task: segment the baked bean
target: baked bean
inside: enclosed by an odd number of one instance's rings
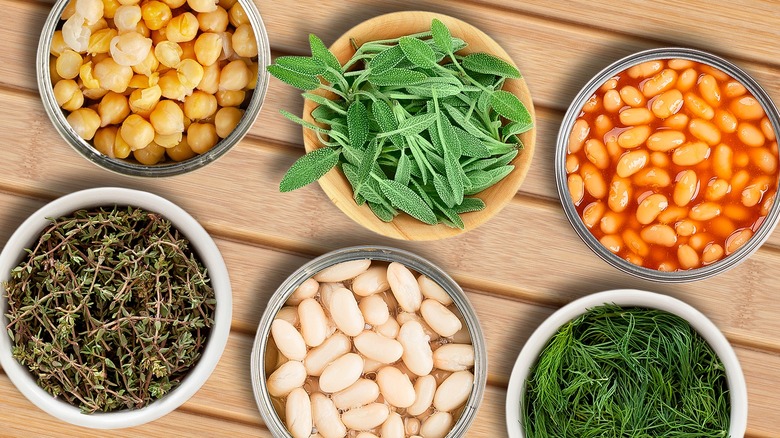
[[[718,244],[713,244],[711,243],[706,246],[702,254],[701,260],[703,265],[707,265],[719,260],[724,256],[724,250],[722,246]]]
[[[607,149],[609,155],[612,160],[616,160],[624,151],[624,149],[618,145],[617,140],[617,136],[611,135],[606,137],[605,145]]]
[[[663,122],[663,126],[667,128],[677,130],[681,130],[685,129],[688,125],[690,118],[687,114],[679,113],[669,117]]]
[[[670,247],[674,246],[677,241],[677,236],[674,229],[667,225],[659,224],[655,224],[641,230],[640,236],[647,243]]]
[[[680,74],[675,88],[684,93],[688,91],[694,87],[698,78],[698,74],[695,69],[689,68],[684,71]]]
[[[761,215],[766,216],[769,212],[774,202],[775,198],[775,193],[773,193],[773,194],[765,198],[764,202],[762,203],[761,212],[760,210]]]
[[[681,59],[670,59],[667,64],[669,68],[672,68],[676,70],[682,70],[690,68],[694,66],[694,62],[689,60]]]
[[[619,235],[615,234],[613,235],[605,235],[600,239],[600,243],[606,247],[610,252],[617,254],[622,250],[623,244],[622,238]]]
[[[721,142],[721,133],[714,124],[706,120],[697,118],[691,120],[689,124],[689,131],[692,135],[710,145],[713,146]]]
[[[624,256],[624,259],[631,263],[635,265],[642,266],[644,265],[644,258],[634,253],[630,252]]]
[[[649,155],[647,151],[643,150],[625,152],[618,161],[616,168],[617,175],[623,178],[629,177],[645,167],[649,160]]]
[[[707,187],[705,194],[705,199],[709,201],[718,201],[722,199],[725,195],[729,193],[730,188],[729,183],[726,179],[718,178],[710,181]]]
[[[337,264],[324,269],[313,276],[314,280],[321,282],[333,283],[343,281],[354,278],[367,270],[371,264],[371,260],[354,260]]]
[[[663,69],[664,65],[662,61],[658,60],[653,60],[642,63],[636,65],[629,68],[626,72],[629,77],[637,79],[643,78],[647,78],[654,75]]]
[[[732,253],[736,251],[743,246],[752,237],[753,233],[751,229],[747,228],[743,228],[743,229],[735,231],[732,235],[727,238],[726,243],[725,251],[727,255]]]
[[[708,231],[716,236],[721,239],[724,239],[730,235],[736,227],[733,221],[724,215],[720,215],[710,221],[708,225]],[[701,245],[697,246],[695,243],[691,243],[692,246],[699,249],[704,249]]]
[[[733,100],[729,108],[736,117],[743,120],[759,120],[765,116],[764,111],[759,102],[753,96],[746,96]]]
[[[738,193],[742,191],[748,184],[750,180],[750,173],[746,170],[741,170],[735,174],[731,180],[731,193]]]
[[[683,220],[676,223],[675,227],[675,231],[679,236],[683,237],[687,237],[695,234],[698,229],[697,222],[690,220]]]
[[[721,209],[719,204],[712,202],[705,201],[699,204],[693,206],[690,211],[689,216],[693,219],[699,221],[707,221],[721,214]]]
[[[717,81],[714,76],[708,74],[702,76],[699,81],[699,91],[703,99],[711,106],[716,107],[721,103],[721,92]]]
[[[673,89],[665,92],[656,97],[653,102],[651,108],[654,115],[661,119],[665,119],[677,113],[682,107],[684,102],[682,93],[678,89]]]
[[[616,176],[614,177],[610,186],[608,198],[608,204],[611,210],[618,213],[623,212],[627,207],[630,201],[631,195],[631,187],[630,180]]]
[[[699,181],[696,172],[692,170],[686,170],[679,175],[674,187],[673,200],[676,205],[683,207],[687,205],[694,197],[698,189]]]
[[[668,173],[664,169],[656,167],[643,169],[635,174],[633,178],[634,183],[641,186],[647,186],[657,188],[668,187],[671,183],[671,178]]]
[[[735,116],[729,111],[724,109],[719,109],[715,111],[714,121],[719,130],[725,133],[732,133],[736,131],[737,127],[737,120]]]
[[[726,83],[724,93],[727,97],[732,98],[738,97],[743,95],[747,93],[747,89],[740,83],[736,81],[730,81]]]
[[[654,151],[666,152],[676,148],[685,143],[686,137],[684,133],[676,130],[665,130],[656,132],[649,136],[647,140],[647,148]]]
[[[636,87],[630,86],[623,86],[619,92],[622,100],[630,106],[635,107],[640,107],[644,105],[646,101],[645,97],[642,94]]]
[[[772,126],[768,118],[764,117],[760,123],[760,127],[765,137],[768,141],[773,141],[776,139],[776,135]]]
[[[746,145],[752,147],[758,147],[763,146],[765,142],[765,138],[763,134],[759,128],[752,124],[745,122],[741,122],[743,123],[739,123],[737,131],[738,138]]]
[[[594,122],[595,132],[598,137],[602,138],[614,128],[612,121],[607,115],[602,114],[595,118]]]
[[[617,87],[618,81],[615,77],[605,82],[599,89],[600,91],[605,92],[615,89]]]
[[[750,209],[742,205],[738,204],[733,204],[729,203],[724,205],[722,215],[732,220],[737,221],[744,221],[750,219],[752,213]]]
[[[607,187],[602,175],[595,166],[590,163],[584,163],[581,167],[581,173],[584,183],[585,188],[590,195],[596,198],[601,198],[605,196],[607,192]]]
[[[568,176],[568,184],[569,192],[572,198],[573,203],[577,205],[581,202],[584,196],[585,189],[583,180],[581,176],[577,174],[573,174]]]
[[[650,161],[653,166],[662,167],[667,167],[671,163],[671,159],[667,153],[655,151],[650,154]]]
[[[649,253],[649,248],[647,244],[637,232],[632,229],[627,229],[623,231],[622,236],[624,242],[627,248],[633,252],[641,257],[646,257]]]
[[[602,108],[602,101],[596,95],[592,95],[586,102],[583,106],[582,110],[586,113],[594,113],[600,111]]]
[[[654,120],[654,114],[646,108],[630,108],[620,112],[619,119],[622,124],[629,126],[646,125],[650,123]]]
[[[644,125],[636,126],[625,131],[620,134],[617,139],[617,142],[620,147],[627,149],[632,149],[641,146],[647,139],[651,133],[651,127]]]
[[[604,108],[606,111],[614,113],[619,111],[623,104],[622,100],[618,91],[614,90],[609,90],[604,94],[603,101]]]
[[[706,233],[697,233],[690,237],[688,241],[688,245],[698,252],[703,250],[706,246],[714,241],[714,237]]]
[[[687,208],[681,207],[674,205],[670,205],[668,208],[658,215],[657,220],[659,223],[666,224],[672,224],[678,221],[685,219],[688,215],[689,210]]]
[[[750,158],[747,152],[742,149],[735,154],[733,162],[735,167],[740,168],[744,168],[749,164]]]
[[[731,178],[732,174],[733,151],[730,147],[724,144],[720,144],[715,147],[713,154],[713,169],[715,174],[720,178],[727,180]]]
[[[678,75],[676,71],[671,69],[665,69],[648,80],[642,83],[641,90],[644,96],[648,98],[655,96],[674,87]]]
[[[697,253],[691,246],[687,245],[679,245],[677,252],[678,259],[682,268],[687,269],[692,269],[698,267],[700,263],[699,257]]]
[[[660,264],[659,264],[657,268],[659,271],[666,272],[672,272],[677,270],[679,266],[675,263],[671,261],[665,261]]]
[[[657,193],[649,196],[639,203],[636,212],[636,217],[640,224],[646,225],[654,222],[658,215],[668,207],[668,199],[662,194],[658,194]]]
[[[594,139],[588,139],[585,144],[585,154],[589,161],[595,165],[599,169],[606,169],[610,163],[610,159],[606,147],[600,140]]]
[[[714,109],[705,101],[692,92],[684,93],[684,105],[695,117],[702,118],[706,120],[711,120],[714,116]]]
[[[579,161],[576,156],[572,155],[568,155],[566,159],[566,165],[565,163],[567,173],[570,174],[576,172],[579,168]]]
[[[602,217],[600,221],[600,229],[605,233],[610,234],[618,232],[623,225],[625,221],[625,216],[621,214],[610,211],[606,211]]]
[[[380,403],[371,403],[364,406],[348,410],[343,413],[341,419],[345,426],[350,429],[357,430],[368,430],[376,428],[386,421],[390,412],[389,408],[386,404]]]
[[[601,201],[597,201],[588,205],[583,211],[582,215],[584,224],[591,229],[595,227],[600,221],[606,209],[604,205]]]
[[[695,143],[688,143],[674,150],[672,157],[672,161],[679,166],[692,166],[700,163],[709,157],[710,149],[706,143],[700,142]]]

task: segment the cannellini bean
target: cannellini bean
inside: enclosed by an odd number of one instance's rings
[[[697,253],[691,246],[687,245],[680,245],[677,250],[677,254],[680,265],[683,269],[692,269],[698,267],[700,263],[699,257]]]
[[[359,352],[368,358],[387,364],[393,363],[399,360],[403,353],[403,347],[399,342],[393,339],[385,337],[372,331],[366,330],[354,338],[354,344]]]
[[[582,164],[581,169],[581,173],[586,191],[592,196],[596,198],[603,198],[607,192],[607,187],[601,172],[591,163],[587,162]]]
[[[672,89],[661,94],[655,98],[651,106],[652,112],[657,118],[665,119],[677,113],[682,107],[684,102],[682,93],[676,89]]]
[[[303,338],[296,328],[287,321],[280,319],[275,319],[271,325],[271,333],[280,352],[286,357],[295,361],[303,361],[307,353],[307,348]]]
[[[439,339],[439,334],[432,329],[424,320],[423,318],[416,313],[403,312],[399,312],[396,317],[397,322],[402,325],[408,321],[415,321],[420,323],[426,336],[428,336],[430,341],[435,341]]]
[[[709,201],[717,201],[721,199],[729,192],[730,188],[728,181],[720,178],[718,178],[711,181],[708,185],[705,194],[705,199]]]
[[[603,96],[603,104],[606,111],[614,113],[619,111],[623,104],[622,100],[618,91],[614,90],[610,90],[605,92]]]
[[[390,411],[387,405],[379,403],[372,403],[361,407],[348,410],[342,414],[342,421],[347,428],[357,430],[369,430],[377,427],[386,421],[389,415]]]
[[[368,358],[364,358],[363,374],[365,375],[369,374],[374,373],[384,366],[385,364],[381,362]]]
[[[390,317],[388,306],[382,297],[377,295],[370,295],[360,300],[359,305],[360,310],[366,323],[376,326],[384,324]]]
[[[460,371],[468,369],[474,366],[475,355],[473,346],[468,344],[446,344],[436,349],[433,353],[434,368],[441,369],[447,371]]]
[[[437,283],[424,275],[420,275],[417,280],[421,292],[425,298],[435,300],[446,306],[452,305],[452,300],[449,294]]]
[[[734,232],[727,238],[725,250],[726,250],[726,256],[736,251],[740,248],[752,237],[753,233],[751,229],[747,228],[743,228]]]
[[[738,124],[737,135],[741,142],[750,147],[758,147],[763,146],[766,140],[761,130],[754,125],[746,122],[742,122]]]
[[[379,386],[372,380],[361,378],[349,387],[332,395],[332,399],[336,407],[340,410],[350,409],[360,407],[376,401],[380,394]]]
[[[429,409],[432,404],[434,396],[436,391],[437,385],[436,379],[431,375],[418,377],[414,384],[415,400],[413,404],[407,408],[406,412],[411,415],[416,416],[420,415]]]
[[[679,166],[693,166],[707,159],[710,153],[710,148],[706,143],[700,142],[686,144],[675,149],[672,155],[672,161]]]
[[[391,412],[386,421],[382,425],[380,430],[382,438],[405,438],[405,427],[404,422],[402,418],[399,414],[395,412]]]
[[[326,366],[321,375],[319,380],[320,388],[325,392],[332,393],[345,389],[354,383],[360,378],[363,368],[363,358],[357,354],[353,353],[347,353]]]
[[[724,109],[718,109],[715,113],[714,122],[721,131],[725,133],[732,133],[736,131],[737,127],[737,120],[735,116],[729,111]]]
[[[390,317],[385,323],[375,327],[376,332],[388,338],[395,339],[400,331],[400,325],[395,318]]]
[[[420,307],[422,300],[422,294],[416,279],[410,270],[403,265],[397,262],[392,262],[387,269],[387,276],[389,285],[393,295],[402,309],[407,312],[416,312]]]
[[[667,198],[662,194],[656,193],[645,198],[637,207],[636,216],[640,224],[646,225],[652,223],[656,219],[659,214],[667,208],[669,204]]]
[[[646,242],[642,239],[638,233],[632,229],[627,229],[622,232],[622,237],[625,244],[628,249],[637,255],[641,257],[646,257],[649,253],[649,247]]]
[[[629,68],[626,72],[629,77],[636,79],[643,78],[647,78],[652,76],[659,72],[663,69],[663,62],[659,60],[654,60],[650,61],[647,61],[636,65]]]
[[[646,166],[649,160],[649,153],[645,150],[639,150],[635,151],[627,152],[622,155],[617,164],[616,171],[617,175],[624,178],[630,177]]]
[[[342,287],[334,289],[331,299],[329,310],[332,318],[338,329],[348,336],[356,336],[362,333],[365,326],[363,315],[354,296],[350,290]]]
[[[703,141],[711,146],[713,146],[720,143],[721,137],[720,131],[718,129],[713,123],[703,119],[695,118],[690,121],[689,126],[689,132],[695,137]]]
[[[633,107],[637,107],[644,106],[646,100],[640,91],[636,88],[632,86],[623,86],[619,92],[621,97],[624,102]]]
[[[689,216],[693,219],[699,221],[706,221],[711,219],[721,214],[721,209],[719,204],[713,202],[709,202],[705,201],[692,207]]]
[[[372,433],[363,431],[357,434],[356,438],[380,438],[380,437]]]
[[[383,266],[376,266],[371,267],[361,274],[354,278],[352,285],[352,290],[356,295],[363,296],[369,296],[389,289],[389,285],[387,279],[387,269]]]
[[[293,438],[307,438],[311,435],[313,423],[312,420],[312,405],[309,396],[304,389],[299,387],[292,391],[287,397],[285,408],[285,416],[287,428]]]
[[[581,149],[589,135],[590,131],[590,127],[587,122],[583,119],[578,119],[574,124],[569,138],[567,147],[570,154],[577,153]]]
[[[641,90],[646,99],[657,95],[672,88],[677,80],[678,75],[676,71],[671,69],[665,69],[648,80],[642,83]]]
[[[630,126],[646,125],[652,122],[655,118],[654,113],[645,108],[630,108],[620,112],[619,119],[623,125]]]
[[[420,430],[420,436],[426,438],[444,438],[452,428],[454,421],[452,414],[448,412],[436,412],[427,418],[422,424]]]
[[[331,283],[340,282],[354,278],[366,271],[371,266],[371,260],[365,259],[363,260],[354,260],[340,263],[328,267],[322,270],[312,277],[317,281]]]
[[[591,229],[595,227],[601,220],[606,210],[605,204],[600,201],[597,201],[592,203],[585,207],[582,214],[583,222],[587,227]]]
[[[453,335],[463,327],[456,315],[439,302],[431,299],[425,299],[420,306],[420,312],[423,318],[428,325],[441,336],[448,337]]]
[[[713,119],[715,112],[713,108],[705,101],[693,93],[689,92],[684,94],[684,107],[696,117],[707,120]]]
[[[434,397],[433,406],[440,411],[451,411],[465,404],[473,387],[474,377],[470,371],[458,371],[453,373],[442,382],[437,389]]]
[[[342,438],[347,434],[347,430],[340,418],[339,413],[333,401],[322,393],[317,392],[312,394],[310,398],[311,402],[311,412],[313,424],[316,428],[318,433],[324,438]]]
[[[646,242],[651,244],[655,244],[667,247],[673,247],[677,242],[677,236],[674,229],[667,225],[661,224],[655,224],[643,229],[640,234],[641,238]]]
[[[605,146],[599,139],[588,139],[585,144],[585,153],[588,160],[601,170],[606,169],[610,163],[609,155]]]
[[[402,357],[403,362],[408,368],[412,372],[419,376],[426,375],[430,373],[433,367],[433,356],[432,351],[428,343],[429,337],[425,335],[422,325],[416,321],[408,321],[402,325],[397,339],[403,347],[404,351]]]
[[[600,238],[600,243],[607,248],[611,252],[616,254],[620,252],[623,246],[623,242],[621,236],[614,234],[616,235],[606,235]],[[436,365],[436,352],[434,352],[434,362]],[[434,365],[438,368],[440,366]],[[441,350],[440,348],[435,351]]]
[[[312,376],[320,376],[327,365],[350,351],[352,347],[350,340],[344,335],[340,333],[336,333],[328,338],[320,345],[310,350],[303,362],[307,373]]]
[[[291,325],[296,326],[299,324],[299,318],[298,311],[297,307],[289,306],[283,306],[277,313],[274,319],[279,319],[284,320],[291,324]]]
[[[610,185],[608,200],[608,205],[612,211],[619,213],[624,211],[627,207],[631,199],[632,188],[629,180],[615,176]]]
[[[759,120],[766,115],[765,114],[763,109],[758,101],[753,96],[745,96],[731,102],[729,108],[736,117],[743,120]]]
[[[306,370],[301,362],[295,361],[288,361],[282,365],[267,378],[267,386],[269,394],[274,397],[282,397],[286,396],[296,388],[302,387],[306,379],[307,375]]]
[[[382,368],[377,372],[376,381],[379,387],[381,394],[386,402],[395,407],[400,408],[407,408],[415,402],[415,391],[412,383],[408,376],[400,371],[399,369],[393,366],[387,366]]]
[[[634,183],[641,186],[657,187],[668,187],[671,183],[671,178],[666,170],[656,167],[645,168],[635,174],[633,178]]]
[[[705,247],[702,256],[702,264],[706,265],[714,262],[722,258],[724,254],[724,250],[722,246],[718,244],[710,244]]]
[[[311,298],[315,297],[319,289],[319,283],[315,280],[313,278],[309,278],[299,285],[293,293],[289,297],[285,304],[294,306],[300,304],[304,299]]]
[[[641,146],[649,137],[652,131],[650,127],[646,125],[641,125],[639,126],[635,126],[622,132],[618,135],[617,142],[619,146],[625,149],[632,149]]]
[[[674,130],[662,130],[654,133],[647,138],[647,148],[653,151],[667,152],[684,144],[686,140],[686,135],[682,132]]]
[[[309,298],[302,301],[298,307],[298,311],[301,327],[301,333],[307,345],[314,347],[321,345],[325,340],[328,334],[328,320],[322,307],[314,298]]]

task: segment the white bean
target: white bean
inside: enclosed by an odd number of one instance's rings
[[[363,431],[364,432],[360,432],[356,437],[357,438],[380,438],[380,437],[372,433]]]
[[[386,421],[382,425],[380,430],[382,438],[405,438],[405,432],[404,423],[402,418],[399,414],[395,412],[391,412]]]
[[[336,333],[324,341],[321,345],[310,350],[303,362],[307,373],[312,376],[320,376],[327,365],[350,351],[352,347],[350,340],[344,335],[340,333]]]
[[[436,300],[446,306],[452,304],[452,300],[449,294],[437,283],[424,275],[420,275],[417,280],[422,294],[427,298]]]
[[[436,380],[431,374],[417,378],[414,384],[415,400],[411,406],[407,408],[407,413],[414,416],[418,416],[429,409],[433,401],[436,390]]]
[[[324,438],[341,438],[346,435],[347,429],[341,421],[338,411],[332,400],[323,394],[318,392],[311,395],[311,405],[312,421],[318,432]]]
[[[399,342],[393,339],[385,337],[372,331],[366,330],[354,338],[353,342],[359,352],[368,358],[387,364],[393,363],[399,360],[403,353],[403,347]]]
[[[448,412],[436,412],[427,418],[422,424],[420,431],[420,436],[426,438],[444,438],[451,429],[454,422],[453,416]]]
[[[336,392],[345,389],[354,383],[360,378],[363,368],[363,359],[360,355],[353,353],[348,353],[335,360],[325,367],[320,377],[319,383],[322,391],[330,393]]]
[[[329,311],[332,318],[339,330],[349,336],[357,336],[362,332],[365,326],[363,315],[354,296],[351,291],[345,288],[336,288],[332,293]]]
[[[381,368],[386,365],[385,363],[371,359],[366,357],[364,358],[363,373],[364,375],[375,372]]]
[[[283,364],[267,378],[267,386],[269,394],[274,397],[280,397],[287,396],[293,389],[302,387],[307,377],[305,368],[301,362],[295,361],[290,361]]]
[[[313,298],[302,300],[298,307],[298,313],[300,321],[302,336],[308,346],[315,347],[321,345],[325,340],[328,334],[328,320],[321,305]]]
[[[366,259],[364,260],[355,260],[339,263],[328,267],[322,270],[313,276],[316,281],[333,283],[336,282],[340,282],[354,278],[366,271],[371,266],[371,260]]]
[[[294,438],[308,438],[312,432],[312,411],[311,402],[309,396],[303,388],[296,388],[287,397],[285,409],[286,419],[286,423],[288,430]]]
[[[277,347],[282,354],[288,358],[297,361],[302,361],[305,357],[307,353],[307,349],[306,344],[302,336],[294,326],[285,320],[279,319],[275,319],[271,325],[271,334],[275,342]]]
[[[438,340],[440,336],[437,332],[432,329],[417,313],[401,312],[396,315],[397,322],[401,325],[409,321],[415,321],[421,324],[423,328],[424,333],[429,337],[431,341]]]
[[[393,366],[385,366],[377,372],[376,381],[379,386],[380,392],[386,402],[395,407],[400,408],[406,408],[412,405],[415,400],[415,391],[412,383],[408,376],[400,371],[399,369]]]
[[[293,306],[283,306],[277,313],[274,319],[279,319],[284,320],[294,326],[298,325],[300,320],[298,313],[298,308]]]
[[[315,280],[313,278],[309,278],[299,285],[293,293],[289,297],[285,304],[288,305],[297,305],[305,299],[315,297],[319,289],[319,283]]]
[[[444,337],[448,337],[453,335],[462,328],[462,324],[455,314],[438,301],[433,299],[427,299],[420,305],[420,313],[427,324],[440,335]]]
[[[375,327],[376,332],[388,338],[395,339],[398,334],[400,329],[400,325],[395,318],[390,317],[385,323]]]
[[[468,398],[473,386],[474,381],[474,377],[472,373],[468,371],[458,371],[453,373],[439,385],[435,395],[433,403],[435,408],[440,411],[451,411],[459,407],[464,404]]]
[[[372,403],[365,406],[348,410],[342,414],[342,421],[349,429],[360,430],[370,430],[383,424],[389,415],[389,406],[379,403]]]
[[[389,288],[389,284],[387,280],[387,268],[382,266],[376,266],[370,268],[353,279],[352,285],[352,289],[354,293],[360,296],[367,296],[388,290]]]
[[[332,299],[333,292],[337,289],[344,288],[344,285],[341,283],[321,283],[319,290],[319,301],[324,309],[327,311],[329,311]]]
[[[433,360],[431,347],[428,342],[430,338],[425,335],[421,324],[416,321],[408,321],[402,325],[397,339],[403,347],[403,351],[402,359],[404,363],[410,371],[419,376],[423,376],[429,374],[433,367]]]
[[[363,315],[365,322],[374,326],[378,326],[384,324],[389,318],[389,310],[386,303],[382,297],[378,295],[371,295],[361,299],[359,303],[359,307]]]
[[[372,380],[361,378],[349,387],[332,395],[332,399],[335,405],[339,410],[343,410],[360,407],[376,401],[380,394],[379,386]]]
[[[405,432],[409,435],[416,435],[420,430],[420,420],[416,418],[412,417],[408,417],[404,420],[405,426]]]
[[[448,371],[461,371],[474,367],[475,355],[473,346],[468,344],[457,344],[453,343],[444,345],[435,350],[433,354],[434,367],[440,369]]]
[[[410,270],[403,265],[397,262],[393,262],[388,267],[387,272],[388,282],[392,292],[400,307],[407,312],[416,312],[420,307],[422,300],[422,294],[416,279]]]

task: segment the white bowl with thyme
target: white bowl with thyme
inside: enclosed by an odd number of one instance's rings
[[[508,435],[513,438],[530,438],[542,436],[654,436],[672,431],[681,435],[742,437],[746,431],[748,409],[746,383],[738,360],[728,340],[704,314],[676,298],[652,292],[625,289],[600,292],[577,299],[555,312],[542,323],[524,345],[513,368],[508,386],[505,406]]]
[[[183,404],[203,385],[216,366],[228,339],[232,312],[232,294],[227,269],[215,242],[197,221],[174,203],[151,193],[123,188],[95,188],[68,194],[45,205],[24,221],[9,239],[0,256],[0,365],[18,390],[40,409],[59,419],[75,425],[99,429],[134,427],[158,419]]]

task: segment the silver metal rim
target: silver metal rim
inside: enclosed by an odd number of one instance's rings
[[[565,164],[568,136],[585,102],[602,84],[616,74],[634,65],[651,60],[675,58],[686,59],[706,64],[719,69],[741,82],[761,104],[775,131],[780,133],[780,116],[776,107],[767,93],[753,78],[733,63],[710,53],[690,48],[657,48],[636,53],[615,62],[600,72],[589,81],[577,95],[563,118],[557,139],[555,157],[555,170],[557,191],[564,211],[568,220],[576,232],[589,248],[606,262],[617,269],[640,278],[668,283],[679,283],[705,279],[729,270],[745,260],[761,246],[774,229],[780,216],[780,202],[776,202],[755,234],[743,247],[719,261],[707,266],[687,271],[664,272],[635,265],[617,256],[604,247],[585,226],[578,214],[568,192]]]
[[[254,93],[239,124],[227,138],[223,139],[208,152],[182,162],[150,166],[105,156],[84,140],[71,128],[55,99],[49,74],[51,42],[60,17],[70,0],[59,0],[52,8],[41,33],[37,50],[36,69],[38,87],[45,111],[57,131],[70,146],[89,161],[107,170],[124,175],[143,177],[164,177],[180,175],[201,168],[222,156],[243,139],[259,115],[264,101],[270,79],[267,69],[271,59],[270,46],[264,23],[256,6],[251,0],[238,0],[245,10],[255,33],[258,49],[258,77]]]
[[[301,283],[326,267],[345,261],[367,259],[389,262],[397,261],[422,274],[426,275],[444,288],[450,295],[458,309],[462,314],[470,333],[475,352],[474,383],[465,408],[447,437],[452,438],[465,436],[466,432],[476,416],[477,410],[483,397],[487,381],[487,355],[485,339],[475,312],[464,292],[456,282],[441,269],[427,260],[410,252],[385,246],[356,246],[340,249],[323,255],[303,265],[285,280],[273,294],[260,321],[251,353],[251,373],[254,396],[264,422],[275,437],[290,437],[286,427],[275,412],[268,393],[265,378],[265,356],[267,340],[270,334],[270,327],[276,314],[288,298]]]

